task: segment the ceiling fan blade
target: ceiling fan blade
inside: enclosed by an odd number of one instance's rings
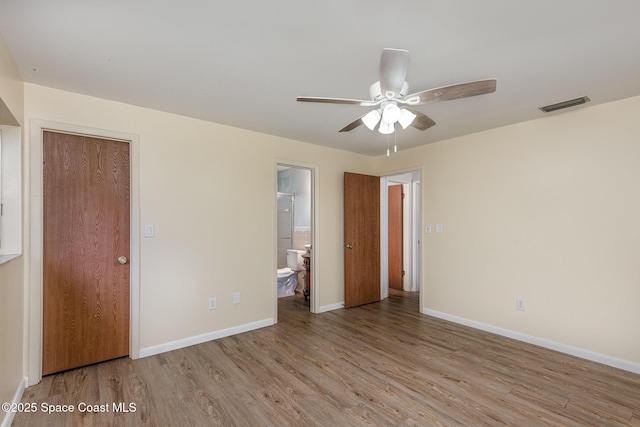
[[[345,132],[350,131],[359,126],[363,124],[362,119],[363,116],[359,118],[350,123],[338,131],[341,132]]]
[[[371,100],[366,100],[348,99],[340,98],[318,97],[301,97],[303,96],[295,98],[299,102],[307,102],[322,103],[341,104],[345,104],[365,106],[370,106],[374,105]]]
[[[398,96],[401,91],[406,78],[409,62],[409,52],[406,50],[386,48],[382,51],[379,74],[380,85],[382,94],[388,98],[392,98]]]
[[[416,116],[411,125],[413,127],[419,130],[423,131],[437,124],[431,118],[419,111],[409,108],[405,107],[403,108],[407,110],[416,115]]]
[[[411,105],[417,105],[429,102],[434,102],[452,100],[495,92],[497,83],[497,79],[482,80],[446,86],[430,89],[412,94],[406,96],[401,102]]]

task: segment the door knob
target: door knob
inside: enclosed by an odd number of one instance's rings
[[[346,248],[348,249],[352,249],[354,247],[350,244],[346,244]]]
[[[125,264],[129,261],[128,260],[126,256],[122,256],[118,257],[118,262],[121,264]]]

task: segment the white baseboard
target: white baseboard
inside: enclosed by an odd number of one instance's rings
[[[19,384],[11,402],[13,404],[18,404],[21,400],[26,387],[27,382],[28,382],[26,377],[24,377]],[[6,412],[2,411],[0,413],[4,413],[4,417],[0,423],[0,427],[10,427],[15,416],[15,412]]]
[[[422,313],[428,315],[438,318],[474,328],[528,343],[599,363],[631,372],[640,374],[640,364],[625,360],[605,355],[580,348],[533,336],[510,330],[479,322],[444,313],[422,307]]]
[[[340,302],[338,303],[332,304],[324,306],[321,306],[318,313],[322,313],[338,309],[344,308],[344,302]]]
[[[139,356],[141,358],[150,356],[174,350],[233,335],[273,325],[276,323],[273,318],[263,320],[204,334],[186,338],[162,344],[140,349]]]

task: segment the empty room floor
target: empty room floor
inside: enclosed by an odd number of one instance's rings
[[[41,383],[26,390],[21,401],[39,406],[35,413],[16,413],[13,426],[76,425],[107,426],[215,426],[361,426],[501,425],[606,426],[640,425],[640,375],[617,369],[420,314],[416,294],[395,292],[382,302],[315,315],[310,313],[301,295],[279,299],[279,324],[269,327],[137,360],[119,359],[44,377]],[[47,405],[73,405],[76,411],[45,414],[41,409]],[[102,412],[78,411],[82,404],[110,410]]]

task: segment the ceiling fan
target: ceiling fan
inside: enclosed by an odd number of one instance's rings
[[[377,107],[342,128],[339,132],[349,131],[363,124],[372,131],[377,127],[379,132],[383,134],[389,134],[394,133],[396,122],[404,129],[411,126],[420,130],[425,130],[435,125],[434,121],[426,115],[410,107],[431,102],[451,100],[480,95],[495,92],[497,83],[496,79],[481,80],[445,86],[408,94],[408,84],[405,80],[407,74],[409,59],[409,51],[401,49],[384,48],[382,52],[379,71],[380,80],[371,85],[369,91],[371,100],[367,100],[321,97],[297,97],[298,102],[308,102],[359,105],[365,107]]]

